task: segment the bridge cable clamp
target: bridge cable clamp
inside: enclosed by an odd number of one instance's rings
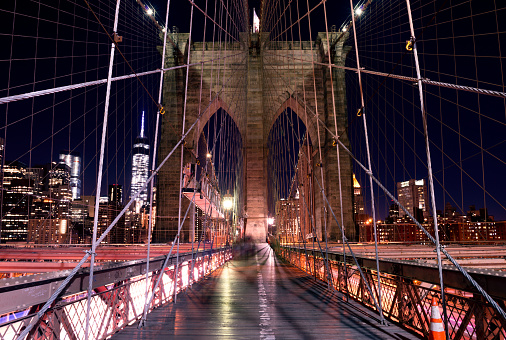
[[[410,37],[410,40],[407,40],[406,43],[406,50],[411,51],[413,50],[414,42],[415,44],[416,40],[414,37]]]
[[[371,170],[366,170],[366,174],[370,176],[374,175],[373,174]]]
[[[91,250],[85,250],[84,252],[89,255],[91,256],[96,255],[98,255],[96,253]]]
[[[121,43],[122,41],[122,36],[120,36],[115,32],[113,32],[113,39],[115,44]]]
[[[439,244],[439,248],[442,249],[446,248],[446,246],[441,244]],[[433,251],[433,252],[437,252],[437,246]]]
[[[357,112],[357,117],[360,117],[362,114],[364,109],[363,105]]]

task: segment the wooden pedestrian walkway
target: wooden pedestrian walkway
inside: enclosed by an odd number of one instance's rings
[[[353,302],[343,302],[339,295],[331,293],[326,287],[298,269],[277,259],[268,244],[257,245],[251,256],[233,260],[201,282],[194,285],[178,296],[177,303],[156,309],[149,314],[144,328],[138,329],[135,323],[113,336],[113,340],[134,339],[319,339],[418,339],[416,336],[394,325],[384,326],[379,324],[377,315]]]

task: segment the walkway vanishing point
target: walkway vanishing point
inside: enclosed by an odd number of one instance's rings
[[[144,327],[139,330],[137,322],[112,336],[112,340],[141,339],[289,339],[417,339],[417,337],[395,325],[381,326],[377,315],[352,301],[345,302],[341,293],[332,293],[325,285],[298,269],[279,260],[267,244],[259,244],[247,257],[236,257],[204,280],[195,284],[177,297],[177,301],[156,309],[151,312]]]

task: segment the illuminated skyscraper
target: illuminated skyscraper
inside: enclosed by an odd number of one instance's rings
[[[359,217],[356,215],[364,215],[365,211],[364,198],[361,191],[361,186],[356,178],[355,174],[353,174],[353,178],[354,198],[354,210],[355,218]]]
[[[397,182],[397,190],[399,203],[406,208],[407,211],[414,217],[419,220],[423,220],[424,217],[428,217],[429,210],[427,208],[427,189],[424,179],[419,180],[412,179],[402,182]],[[399,210],[400,216],[404,216],[406,215],[403,211]]]
[[[109,189],[108,200],[109,203],[114,203],[118,205],[122,205],[122,186],[118,184],[111,184],[113,185],[109,185]]]
[[[81,196],[81,182],[80,178],[81,168],[81,158],[79,153],[70,151],[61,151],[59,155],[60,162],[66,164],[70,169],[70,184],[72,195],[72,200],[79,199]]]
[[[145,136],[145,132],[144,127],[145,123],[144,110],[142,116],[140,134],[136,139],[133,148],[132,171],[131,190],[130,195],[133,196],[143,187],[147,180],[149,168],[149,148],[148,140]],[[137,198],[135,204],[135,210],[138,214],[142,206],[148,203],[147,191],[145,188]]]

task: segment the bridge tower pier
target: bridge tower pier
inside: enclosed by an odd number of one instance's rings
[[[207,62],[189,67],[188,92],[186,102],[186,129],[201,115],[199,124],[192,136],[187,137],[183,163],[196,161],[196,145],[209,118],[220,108],[231,116],[242,136],[244,164],[243,192],[238,209],[245,222],[245,235],[257,242],[264,242],[267,235],[268,202],[267,143],[269,133],[277,117],[288,108],[292,109],[303,122],[307,122],[307,128],[314,150],[318,150],[318,138],[321,143],[323,160],[319,161],[318,155],[314,156],[315,163],[320,163],[323,169],[323,182],[327,198],[340,224],[340,199],[336,148],[333,137],[321,124],[318,133],[315,112],[331,131],[335,131],[332,89],[334,93],[337,130],[341,140],[348,148],[346,97],[344,77],[344,70],[333,68],[333,88],[330,80],[327,63],[329,54],[333,64],[343,65],[348,50],[337,38],[337,33],[329,33],[331,51],[327,50],[326,34],[320,32],[315,42],[304,41],[300,43],[270,42],[268,33],[241,33],[239,42],[227,42],[227,48],[215,46],[209,42],[194,42],[188,47],[188,33],[171,32],[167,47],[165,67],[184,65],[190,50],[190,63]],[[176,236],[179,192],[180,152],[180,147],[160,171],[157,184],[157,220],[153,235],[156,242],[170,242]],[[162,122],[159,152],[159,162],[170,152],[181,136],[185,91],[186,67],[165,72],[163,94],[165,111]],[[347,237],[354,241],[357,236],[353,215],[352,168],[350,156],[341,149],[340,158],[344,224]],[[332,240],[341,240],[341,232],[329,209],[324,210],[324,201],[316,182],[314,186],[315,198],[314,220],[318,237],[323,238],[325,219],[327,223],[327,236]],[[189,218],[183,228],[184,241],[188,241],[190,234]],[[315,168],[314,174],[321,183],[320,170]],[[189,203],[188,199],[183,199],[183,214]],[[293,62],[298,57],[306,62]],[[289,55],[294,59],[288,62]]]

